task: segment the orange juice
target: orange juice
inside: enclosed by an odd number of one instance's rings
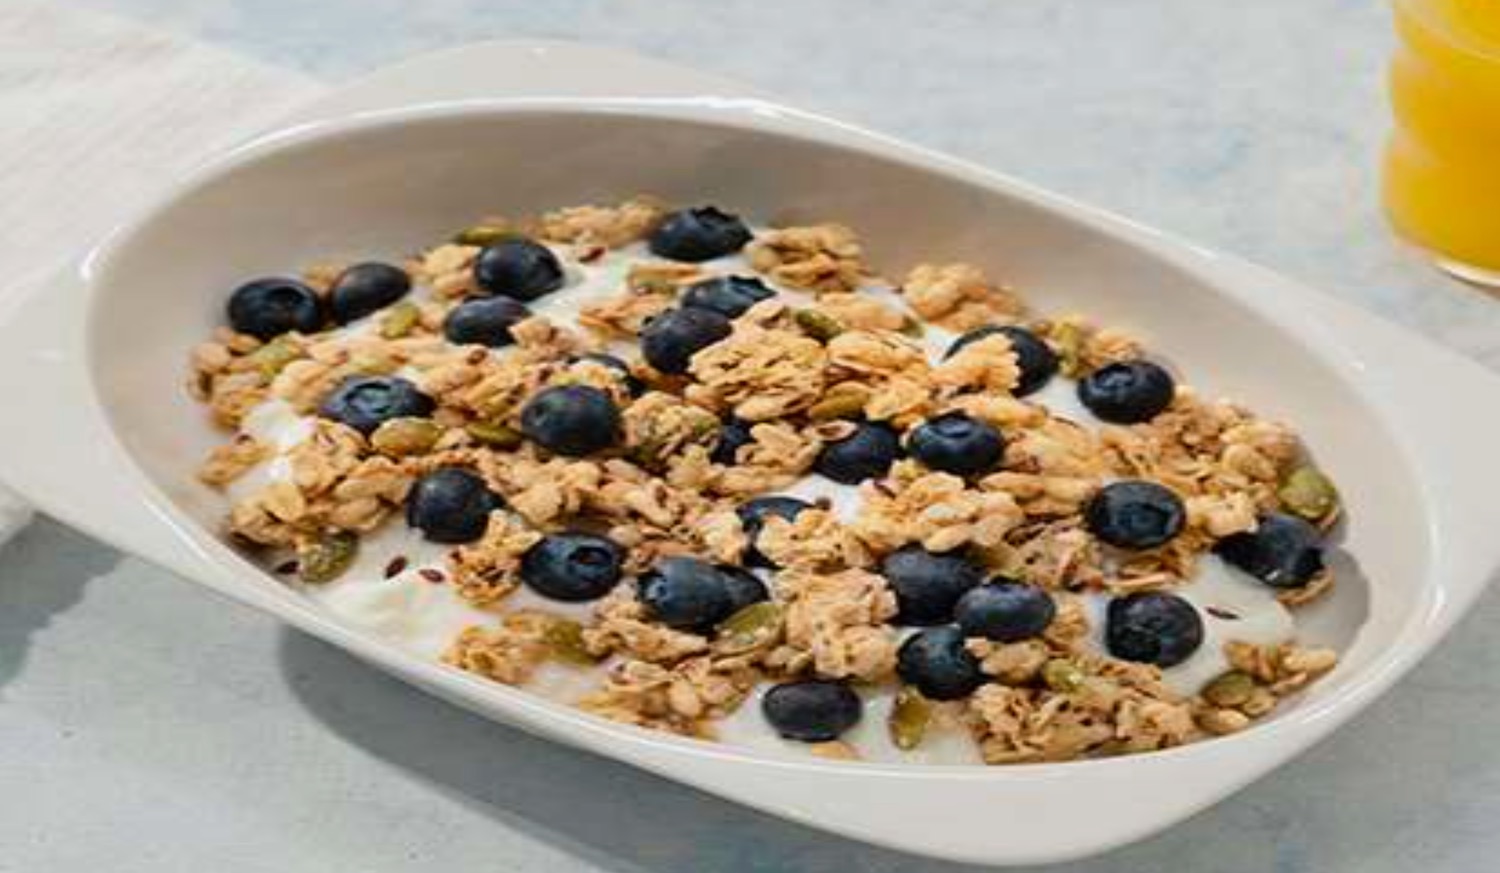
[[[1466,278],[1500,283],[1500,0],[1394,0],[1400,45],[1390,71],[1390,91],[1397,121],[1386,154],[1384,199],[1388,213],[1400,234],[1433,253],[1442,266]]]

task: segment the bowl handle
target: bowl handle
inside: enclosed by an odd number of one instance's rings
[[[8,428],[0,436],[0,479],[35,507],[121,549],[136,553],[179,573],[199,579],[225,594],[232,585],[223,569],[184,534],[151,497],[154,491],[117,442],[89,385],[84,343],[88,286],[79,268],[53,269],[24,280],[0,293],[0,395],[6,398]]]
[[[1270,304],[1298,314],[1299,325],[1317,341],[1344,348],[1364,389],[1376,397],[1429,509],[1429,532],[1434,560],[1432,578],[1443,580],[1444,596],[1434,605],[1433,621],[1443,630],[1453,623],[1500,572],[1500,466],[1496,449],[1500,434],[1500,375],[1478,363],[1365,310],[1253,265],[1224,257],[1217,267],[1233,269],[1263,298],[1272,294],[1285,299]]]

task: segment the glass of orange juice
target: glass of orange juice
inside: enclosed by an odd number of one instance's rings
[[[1439,266],[1462,279],[1500,288],[1500,0],[1393,0],[1400,44],[1390,70],[1390,91],[1396,122],[1385,157],[1384,198],[1387,211],[1398,233],[1430,253]]]

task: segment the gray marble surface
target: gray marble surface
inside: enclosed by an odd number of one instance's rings
[[[1201,0],[813,0],[598,0],[425,0],[73,0],[337,80],[424,49],[507,35],[573,38],[620,44],[744,79],[792,98],[979,161],[1308,279],[1500,368],[1500,303],[1442,279],[1389,238],[1375,205],[1375,167],[1386,115],[1380,88],[1390,24],[1380,4],[1325,0],[1206,3]],[[697,873],[716,871],[958,870],[818,834],[476,719],[412,691],[329,648],[44,520],[0,556],[0,871],[532,870]],[[1487,639],[1500,599],[1490,596],[1437,654],[1357,722],[1291,766],[1158,838],[1067,869],[1082,873],[1290,871],[1361,873],[1494,870],[1499,810],[1500,653]]]

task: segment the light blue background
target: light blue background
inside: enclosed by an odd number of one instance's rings
[[[1376,210],[1374,170],[1386,115],[1380,88],[1390,25],[1381,5],[1343,0],[944,0],[545,2],[541,0],[74,0],[336,80],[425,49],[492,37],[541,36],[612,42],[705,68],[1004,170],[1308,279],[1500,368],[1500,306],[1479,292],[1444,281],[1391,241]],[[0,871],[460,871],[827,871],[957,870],[818,834],[467,716],[365,668],[339,653],[45,521],[0,556]],[[1481,871],[1497,868],[1500,808],[1500,655],[1490,641],[1500,602],[1491,596],[1424,667],[1353,725],[1288,768],[1163,836],[1071,869],[1080,873]]]

